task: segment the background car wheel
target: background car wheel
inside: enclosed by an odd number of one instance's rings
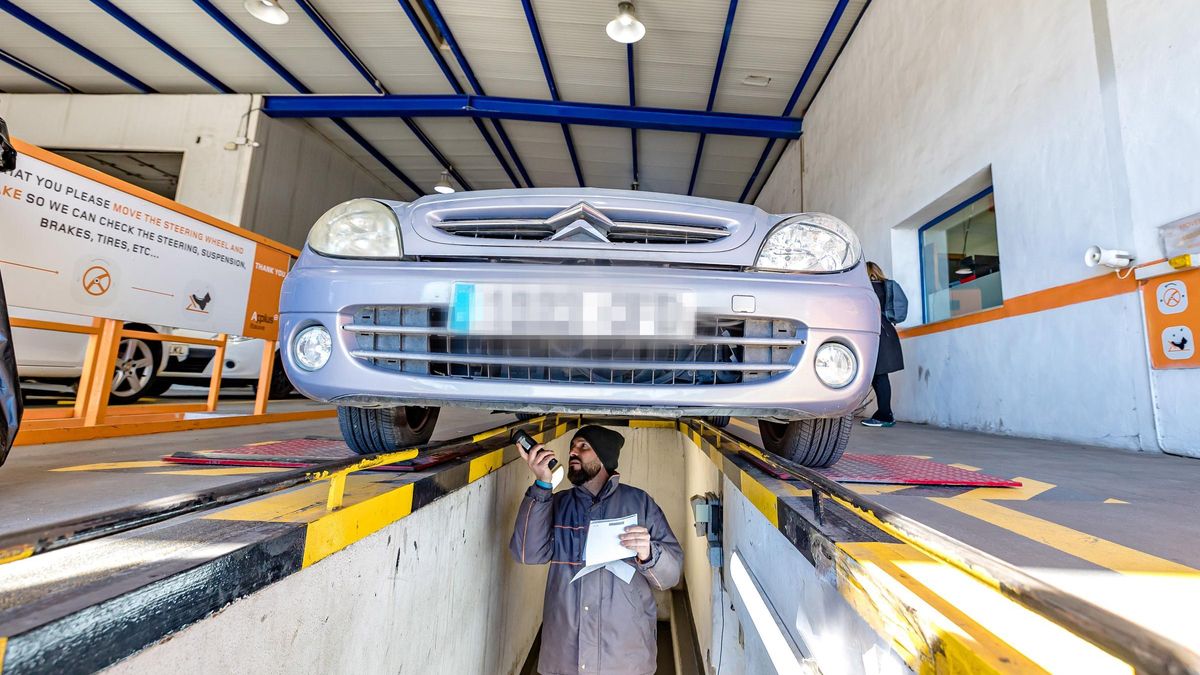
[[[159,376],[153,379],[153,382],[146,389],[143,396],[155,397],[166,393],[175,382],[163,377]]]
[[[811,419],[782,423],[759,420],[760,435],[766,450],[806,467],[821,468],[832,466],[841,458],[853,427],[853,416]]]
[[[726,428],[730,422],[730,416],[707,416],[702,419],[709,424],[718,428]]]
[[[127,404],[135,402],[143,396],[148,395],[155,387],[161,360],[161,347],[158,343],[135,338],[125,338],[120,341],[109,400],[109,404]],[[130,326],[130,328],[149,331],[149,327]]]
[[[281,358],[277,350],[274,358],[271,381],[268,394],[268,399],[282,399],[289,398],[295,391],[293,386],[287,376],[283,366]],[[258,387],[258,382],[256,381],[250,384],[252,390],[257,393]]]
[[[406,406],[391,408],[359,408],[342,406],[338,408],[339,423],[344,440],[353,451],[359,454],[372,454],[399,450],[425,444],[432,436],[440,411],[437,407]]]

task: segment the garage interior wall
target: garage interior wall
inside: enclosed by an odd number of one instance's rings
[[[1134,251],[1138,263],[1163,258],[1157,227],[1200,211],[1200,86],[1200,45],[1192,32],[1200,22],[1200,5],[1184,0],[959,1],[940,0],[922,3],[873,2],[805,118],[804,144],[792,142],[756,203],[771,211],[823,210],[843,218],[860,234],[866,255],[905,287],[913,308],[906,326],[922,322],[917,228],[988,184],[993,185],[1005,300],[1110,272],[1086,268],[1081,254],[1091,244]],[[1149,371],[1140,297],[1130,293],[904,339],[906,370],[894,376],[894,409],[900,419],[960,428],[1192,455],[1200,449],[1200,419],[1187,393],[1200,387],[1196,370]],[[803,204],[792,185],[802,184]]]
[[[61,148],[118,151],[163,151],[184,153],[176,200],[183,204],[295,247],[302,246],[308,231],[317,218],[331,206],[354,197],[398,198],[396,194],[361,165],[302,120],[273,120],[260,113],[261,97],[246,95],[128,95],[0,94],[0,112],[14,137],[51,149]],[[260,145],[238,141],[248,137]]]

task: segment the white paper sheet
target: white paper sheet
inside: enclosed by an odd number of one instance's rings
[[[607,569],[624,582],[628,584],[631,580],[635,571],[634,567],[629,563],[624,561],[611,561],[604,564],[584,567],[571,578],[572,583],[581,578],[591,573],[601,569]]]
[[[619,536],[625,532],[625,528],[639,524],[637,514],[632,514],[624,517],[591,521],[587,534],[584,561],[586,567],[595,566],[635,556],[635,552],[623,546],[620,542]]]

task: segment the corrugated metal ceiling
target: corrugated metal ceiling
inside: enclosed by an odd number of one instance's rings
[[[737,9],[714,107],[714,111],[781,115],[840,0],[741,0]],[[633,49],[637,104],[644,106],[705,110],[731,0],[639,0],[636,9],[648,32]],[[592,0],[531,0],[562,100],[626,105],[630,102],[626,48],[605,36],[604,25],[616,14],[616,2]],[[308,0],[391,94],[449,94],[455,90],[397,2],[409,1],[421,17],[420,0]],[[520,0],[436,0],[436,4],[479,82],[489,95],[549,100],[551,96]],[[182,0],[111,0],[114,4],[236,92],[295,94],[291,86],[193,2]],[[91,0],[17,0],[5,3],[27,11],[160,93],[212,93],[215,89],[109,15]],[[210,1],[307,88],[321,94],[373,94],[376,90],[292,0],[281,0],[292,21],[276,27],[251,18],[238,0]],[[132,93],[138,89],[0,10],[0,50],[85,93]],[[512,182],[472,121],[457,119],[421,119],[415,121],[446,158],[476,189],[511,187]],[[737,200],[766,145],[761,138],[708,136],[697,175],[695,195]],[[503,127],[535,186],[575,186],[577,182],[560,125],[505,120]],[[686,194],[699,135],[643,130],[637,133],[640,189]],[[587,186],[629,188],[634,175],[630,132],[626,129],[574,126],[570,128]],[[400,119],[357,119],[350,122],[366,141],[428,192],[443,168]],[[850,0],[798,101],[794,115],[805,110],[868,0]],[[313,119],[312,125],[404,196],[412,193],[401,181],[331,121]],[[45,93],[56,89],[17,68],[0,61],[0,91]],[[463,91],[474,93],[454,55],[444,46],[437,50]],[[743,83],[751,75],[770,79],[765,87]],[[490,121],[483,124],[503,148]],[[766,167],[785,145],[777,143]]]

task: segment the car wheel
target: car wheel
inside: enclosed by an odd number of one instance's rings
[[[709,424],[718,428],[726,428],[730,422],[730,416],[707,416],[702,419]]]
[[[109,399],[109,404],[130,404],[147,395],[155,388],[160,364],[161,346],[138,338],[123,338],[119,345]]]
[[[343,406],[338,408],[338,419],[344,440],[355,453],[363,455],[395,451],[426,444],[432,436],[440,411],[438,407],[403,406],[392,408],[360,408]]]
[[[759,420],[760,435],[765,448],[771,452],[806,467],[823,468],[834,465],[841,457],[848,442],[853,425],[853,416],[811,419],[781,423]]]
[[[155,378],[151,385],[147,387],[143,395],[151,397],[157,397],[167,392],[174,383],[172,380],[160,376]]]

